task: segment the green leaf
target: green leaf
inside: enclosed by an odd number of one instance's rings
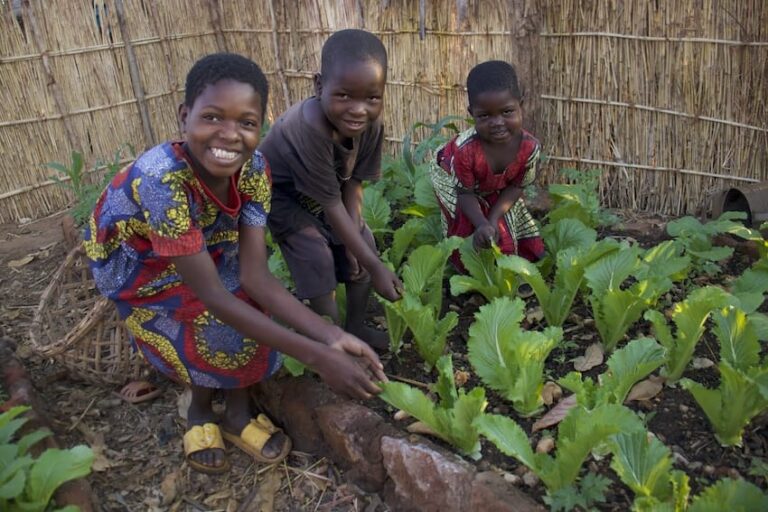
[[[596,242],[597,234],[595,230],[587,227],[584,223],[574,218],[563,218],[563,219],[547,225],[542,228],[542,235],[548,254],[558,255],[561,251],[571,248],[588,248]]]
[[[379,191],[370,187],[366,187],[363,192],[362,215],[366,223],[374,234],[388,232],[391,219],[391,209],[389,204]]]
[[[589,266],[585,271],[585,278],[589,287],[591,288],[594,294],[600,294],[612,290],[619,290],[622,283],[639,268],[640,263],[638,257],[639,249],[636,247],[633,247],[615,252],[608,255]]]
[[[424,220],[413,218],[407,220],[403,225],[394,232],[393,236],[393,240],[388,252],[389,260],[395,268],[399,267],[407,251],[422,229],[423,221]]]
[[[716,326],[713,330],[720,343],[720,355],[721,361],[726,361],[735,369],[746,371],[751,367],[758,365],[760,358],[761,349],[756,330],[751,321],[744,311],[732,307],[723,309],[714,315]]]
[[[53,434],[47,429],[41,429],[30,433],[22,437],[17,443],[20,455],[27,453],[30,447],[34,445],[41,440],[48,437]]]
[[[747,270],[737,279],[732,284],[731,289],[731,293],[739,299],[741,309],[749,314],[757,310],[763,304],[768,288],[768,259],[764,258],[753,265],[753,267]]]
[[[662,501],[667,499],[671,493],[671,485],[669,481],[669,474],[672,464],[671,453],[669,449],[654,436],[650,436],[642,431],[633,433],[620,433],[612,437],[612,450],[614,455],[611,462],[611,466],[624,484],[628,486],[636,495],[645,496],[652,496]]]
[[[10,500],[16,498],[22,494],[26,481],[26,475],[24,471],[16,471],[10,479],[4,482],[0,481],[0,500]]]
[[[284,356],[283,360],[283,364],[286,369],[293,377],[297,377],[303,375],[305,372],[307,367],[302,363],[296,359],[292,357],[288,356]]]
[[[444,408],[452,408],[458,399],[454,377],[452,361],[450,355],[443,355],[437,361],[436,366],[438,373],[438,380],[435,386],[435,390],[440,398],[440,406]]]
[[[646,320],[650,321],[655,335],[666,349],[668,359],[664,374],[668,381],[675,382],[681,377],[692,357],[696,346],[704,332],[706,320],[714,309],[725,306],[728,301],[728,294],[718,287],[710,286],[694,290],[683,302],[675,304],[671,316],[676,326],[676,335],[673,336],[664,316],[655,311],[647,311],[644,316]]]
[[[469,275],[461,275],[453,276],[450,281],[451,289],[451,294],[455,296],[472,291],[476,291],[482,294],[489,302],[495,298],[512,294],[516,287],[516,280],[513,272],[499,268],[496,261],[503,258],[500,251],[496,246],[478,251],[473,248],[471,237],[467,237],[459,248],[461,260]]]
[[[378,296],[379,302],[384,306],[385,317],[387,324],[387,328],[390,344],[390,350],[394,355],[400,352],[403,342],[403,338],[407,330],[407,325],[400,313],[400,310],[396,304]]]
[[[620,349],[614,352],[607,362],[608,370],[601,377],[601,385],[613,398],[613,403],[622,404],[634,384],[647,376],[665,362],[665,350],[652,338],[641,338],[632,341]]]
[[[526,466],[539,476],[539,461],[534,453],[527,435],[519,425],[508,417],[494,414],[485,414],[474,421],[478,431],[490,441],[501,451],[507,455],[513,457]]]
[[[706,489],[694,499],[688,511],[693,512],[752,512],[768,510],[768,496],[753,484],[744,480],[723,479]]]
[[[65,482],[85,476],[90,472],[94,457],[92,450],[85,446],[76,446],[67,450],[51,449],[46,450],[35,462],[30,470],[26,493],[27,497],[33,501],[49,502],[55,490]]]
[[[426,395],[417,389],[406,384],[390,381],[379,384],[383,392],[377,396],[383,400],[398,409],[406,411],[412,416],[434,428],[437,423],[434,413],[435,405]]]
[[[643,261],[647,265],[635,276],[640,280],[648,279],[651,275],[662,275],[666,277],[670,277],[675,282],[685,279],[688,275],[691,265],[691,259],[687,256],[681,256],[683,248],[673,240],[669,240],[655,246],[647,251],[643,257]]]

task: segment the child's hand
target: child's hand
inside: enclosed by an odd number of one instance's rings
[[[395,301],[401,299],[401,293],[404,288],[402,283],[395,273],[388,268],[384,264],[379,264],[371,276],[374,289],[383,297],[390,301]]]
[[[321,362],[315,365],[314,369],[326,383],[337,393],[359,399],[369,399],[382,391],[375,382],[382,379],[376,378],[368,360],[361,357],[353,357],[345,351],[332,349],[327,351]],[[383,374],[382,369],[373,367],[379,372]]]
[[[351,334],[340,329],[340,334],[332,341],[328,343],[328,346],[346,353],[359,359],[359,363],[369,370],[373,376],[378,381],[388,381],[383,370],[383,366],[374,350],[367,344]]]
[[[497,242],[498,234],[496,227],[487,222],[486,224],[479,226],[475,231],[473,237],[473,247],[477,250],[489,248],[491,247],[492,243]]]

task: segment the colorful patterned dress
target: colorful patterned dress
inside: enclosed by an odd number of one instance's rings
[[[137,347],[150,364],[174,380],[209,388],[242,388],[268,377],[279,369],[282,360],[279,353],[253,339],[247,338],[212,315],[176,272],[170,257],[196,254],[206,249],[214,261],[223,285],[238,298],[260,309],[239,286],[238,229],[240,225],[265,226],[270,202],[270,182],[268,165],[258,150],[231,180],[229,204],[225,205],[197,178],[181,143],[168,142],[151,149],[117,174],[98,201],[85,236],[85,247],[98,289],[115,303]]]
[[[474,127],[459,134],[439,149],[430,169],[430,176],[441,210],[444,235],[466,237],[474,234],[475,226],[457,205],[457,194],[461,190],[472,192],[478,199],[482,212],[486,217],[504,189],[511,184],[522,188],[534,182],[540,151],[540,144],[530,133],[524,131],[516,159],[501,173],[494,173],[488,163],[479,138]],[[497,243],[502,253],[518,255],[535,262],[542,257],[545,249],[535,222],[521,197],[498,222],[499,239]]]

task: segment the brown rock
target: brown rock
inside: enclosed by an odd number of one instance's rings
[[[385,433],[389,435],[397,435],[397,430],[385,423],[380,416],[365,407],[352,402],[346,402],[318,407],[316,411],[319,427],[331,451],[331,456],[334,461],[346,470],[346,477],[367,492],[378,492],[383,488],[386,477],[386,473],[382,460],[380,445],[381,436]]]
[[[478,473],[472,483],[469,511],[496,512],[543,512],[544,509],[537,504],[520,490],[506,482],[503,477],[493,472],[486,472]]]
[[[384,466],[391,481],[387,489],[387,502],[396,510],[401,511],[448,512],[452,511],[463,512],[474,509],[468,508],[475,471],[472,466],[453,454],[429,446],[425,443],[412,443],[405,439],[383,436],[380,440]]]

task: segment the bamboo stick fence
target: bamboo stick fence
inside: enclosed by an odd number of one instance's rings
[[[307,0],[171,0],[140,2],[129,0],[22,0],[19,12],[10,0],[0,0],[0,168],[0,223],[41,217],[69,206],[73,198],[52,180],[46,161],[67,162],[73,148],[82,151],[90,164],[110,156],[125,142],[140,150],[179,134],[176,117],[188,68],[202,55],[217,51],[239,52],[260,63],[271,83],[268,119],[273,121],[287,106],[310,94],[323,42],[333,31],[351,27],[364,28],[380,36],[390,55],[385,115],[389,153],[396,152],[411,124],[466,112],[465,77],[472,65],[487,59],[505,59],[516,65],[526,90],[526,125],[542,140],[548,158],[541,181],[557,180],[560,167],[604,168],[601,190],[606,205],[672,214],[692,213],[710,193],[723,187],[768,180],[768,7],[764,0],[602,1],[556,0]]]

